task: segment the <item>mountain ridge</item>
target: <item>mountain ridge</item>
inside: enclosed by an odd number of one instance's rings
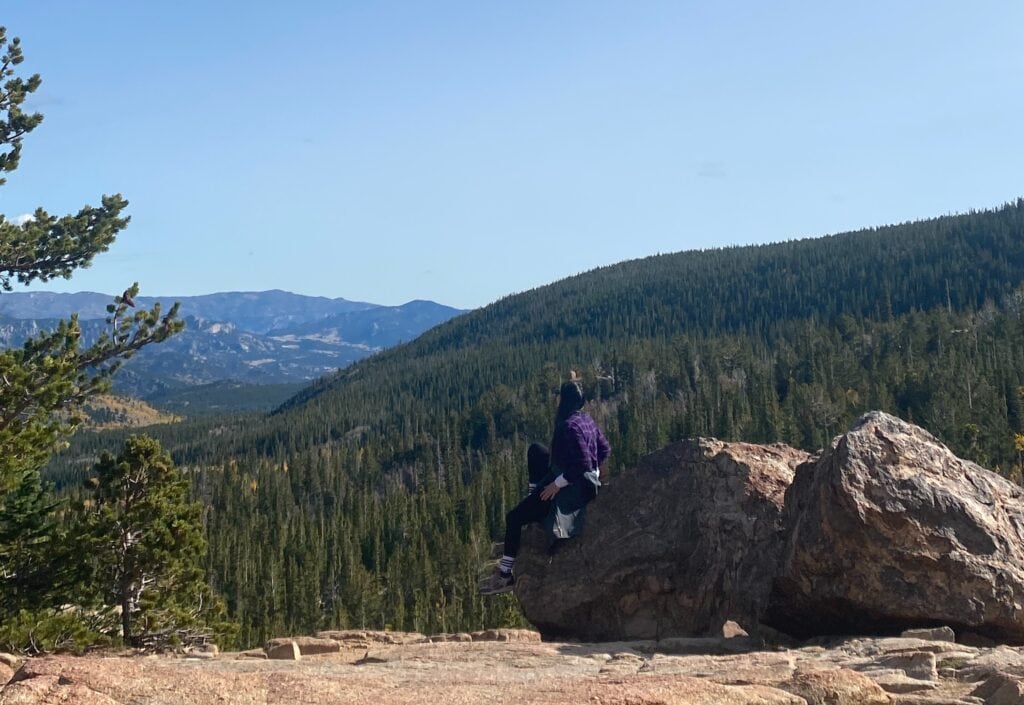
[[[160,301],[165,309],[176,300],[181,302],[180,314],[187,328],[161,345],[145,348],[127,362],[114,381],[116,392],[177,405],[168,395],[172,390],[236,380],[251,385],[284,385],[309,381],[403,341],[413,339],[423,331],[464,311],[426,300],[414,300],[398,307],[294,294],[280,290],[265,292],[222,292],[196,297],[136,297],[135,305],[145,309]],[[86,344],[96,339],[105,328],[106,307],[115,297],[93,292],[70,294],[47,292],[17,292],[0,295],[0,347],[20,347],[30,336],[55,327],[58,322],[77,312]],[[252,393],[240,389],[240,408],[249,408]]]
[[[623,341],[664,337],[694,330],[708,334],[765,333],[778,321],[811,318],[828,321],[847,315],[886,318],[942,306],[954,310],[982,308],[986,301],[999,301],[1024,283],[1024,197],[998,208],[785,242],[661,254],[600,267],[504,298],[431,330],[408,345],[398,347],[368,363],[372,368],[398,358],[422,358],[456,350],[467,340],[472,351],[492,346],[542,345],[554,341]],[[364,370],[365,365],[316,384],[283,407],[290,408]],[[472,383],[474,397],[484,393],[486,387]],[[604,314],[617,310],[618,321]]]
[[[303,295],[279,289],[261,291],[216,292],[191,296],[138,296],[135,300],[136,306],[148,308],[159,302],[165,310],[176,302],[180,303],[182,316],[221,320],[232,320],[252,332],[266,333],[274,326],[296,321],[310,321],[322,316],[345,312],[372,309],[382,305],[345,299]],[[76,312],[81,320],[104,319],[107,315],[106,306],[113,302],[114,296],[98,292],[85,291],[72,293],[54,292],[11,292],[0,295],[0,316],[21,319],[65,318]],[[247,308],[247,304],[259,310],[260,316]],[[285,320],[275,324],[282,316]]]

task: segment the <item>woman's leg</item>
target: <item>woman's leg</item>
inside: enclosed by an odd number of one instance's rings
[[[506,530],[504,548],[503,552],[505,557],[514,559],[519,550],[522,528],[529,523],[542,521],[547,515],[551,505],[550,501],[541,500],[539,493],[535,492],[525,498],[506,515]]]
[[[534,443],[529,446],[527,454],[528,474],[528,487],[531,494],[537,487],[538,483],[548,474],[550,466],[550,453],[546,446],[538,443]]]
[[[520,547],[522,527],[529,523],[542,521],[550,510],[551,502],[541,500],[539,492],[532,492],[506,515],[506,530],[504,548],[497,571],[479,585],[481,594],[488,595],[500,594],[512,590],[515,580],[512,571],[515,559]]]

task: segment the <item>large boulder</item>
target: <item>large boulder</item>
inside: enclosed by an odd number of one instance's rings
[[[734,620],[747,629],[757,626],[780,557],[783,498],[797,465],[807,459],[807,454],[781,445],[766,446],[702,439],[675,444],[644,458],[637,467],[619,474],[588,508],[587,525],[580,536],[557,545],[553,559],[549,554],[546,534],[536,527],[524,532],[524,546],[516,564],[516,593],[526,617],[547,638],[571,637],[587,640],[622,640],[718,634],[727,620]]]
[[[265,644],[264,649],[268,659],[277,660],[292,660],[297,661],[301,659],[301,652],[297,643],[292,639],[272,639]]]
[[[957,457],[926,431],[882,412],[871,412],[837,440],[817,460],[801,465],[786,496],[785,528],[788,541],[764,619],[767,624],[797,637],[828,633],[893,633],[906,628],[944,624],[1010,643],[1024,643],[1024,494],[1020,487],[991,472]]]

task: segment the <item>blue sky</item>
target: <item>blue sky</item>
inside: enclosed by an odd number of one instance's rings
[[[1024,195],[1023,2],[956,1],[781,2],[348,2],[4,0],[0,23],[24,42],[26,72],[41,72],[44,84],[31,103],[47,119],[27,140],[21,167],[0,190],[0,212],[12,218],[40,207],[63,214],[115,191],[129,198],[132,224],[90,268],[36,290],[117,292],[137,279],[146,295],[192,295],[219,291],[272,289],[393,304],[420,297],[469,308],[594,267],[657,253],[807,237],[997,205]]]

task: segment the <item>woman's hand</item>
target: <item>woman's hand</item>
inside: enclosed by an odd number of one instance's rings
[[[540,494],[540,498],[544,501],[548,501],[552,500],[561,488],[554,482],[552,482],[544,487]]]

